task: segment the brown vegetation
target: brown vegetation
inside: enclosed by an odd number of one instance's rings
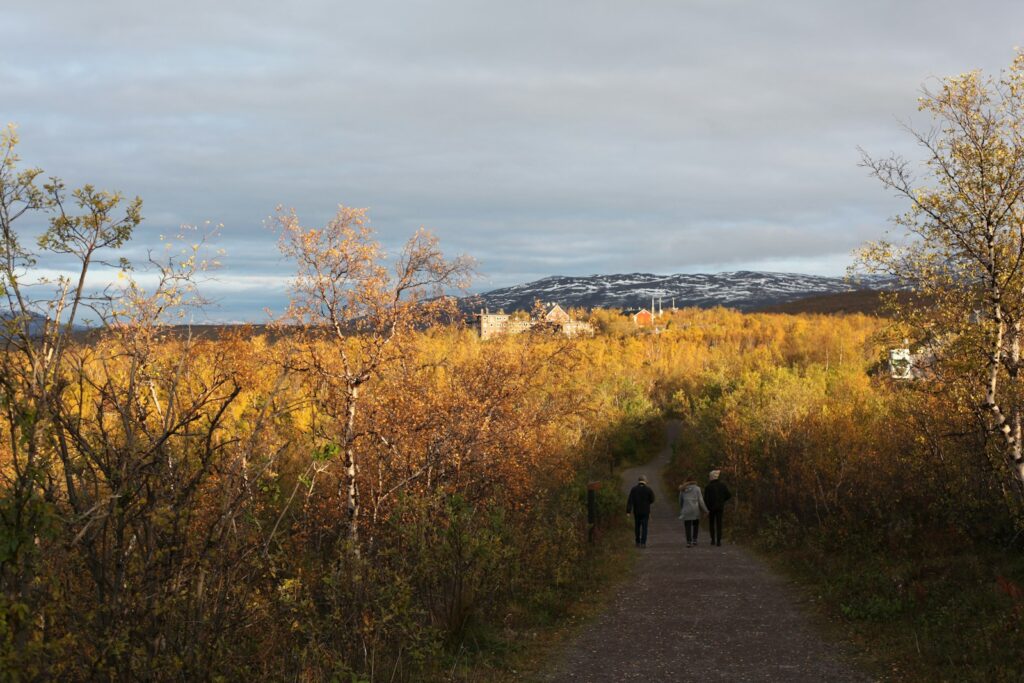
[[[889,316],[892,311],[887,307],[884,292],[872,290],[858,290],[849,292],[808,296],[796,300],[759,309],[757,312],[798,314],[805,313],[824,315],[847,314],[858,313],[870,315]]]
[[[1017,410],[1016,350],[992,360],[990,344],[1016,335],[1016,319],[990,324],[957,338],[945,331],[930,338],[935,361],[925,381],[894,383],[878,370],[886,342],[914,328],[872,316],[742,314],[726,309],[677,311],[665,317],[656,334],[611,311],[591,311],[596,337],[571,339],[543,330],[485,341],[447,320],[449,301],[434,295],[465,277],[471,264],[445,258],[429,233],[416,233],[390,266],[361,211],[343,208],[324,228],[306,228],[290,213],[278,214],[282,250],[298,268],[289,315],[266,335],[249,328],[211,338],[173,331],[178,312],[195,303],[194,278],[203,268],[201,241],[152,266],[158,284],[145,291],[124,266],[123,287],[96,295],[83,287],[89,269],[126,242],[141,219],[140,204],[87,187],[68,195],[59,181],[39,186],[40,171],[18,169],[13,133],[7,134],[0,169],[0,272],[5,300],[0,355],[0,673],[14,680],[344,679],[433,680],[460,677],[489,642],[508,642],[529,620],[558,611],[586,575],[595,550],[589,546],[583,484],[642,452],[650,424],[668,411],[681,416],[688,428],[679,468],[722,468],[736,495],[735,517],[768,549],[796,553],[805,567],[820,570],[836,613],[851,623],[900,624],[887,646],[911,632],[921,661],[945,661],[949,633],[971,635],[953,665],[977,678],[1019,678],[1020,621],[1024,570],[1012,551],[1022,527],[1018,483],[1006,474],[1015,456],[992,442],[992,406],[975,400],[996,376],[1003,411]],[[27,282],[37,255],[50,252],[75,261],[77,277],[38,285]],[[36,248],[23,247],[17,228],[25,215],[49,223]],[[621,504],[612,485],[600,488],[601,519],[622,521]],[[977,586],[987,586],[959,611],[942,585]],[[87,309],[101,325],[92,335],[75,335],[74,321]],[[951,307],[948,319],[966,325],[962,310]]]
[[[325,228],[304,229],[291,214],[280,214],[282,249],[299,267],[285,334],[261,335],[245,329],[210,340],[168,326],[194,300],[193,277],[203,266],[199,242],[164,263],[152,262],[159,284],[145,292],[126,268],[120,288],[96,295],[82,287],[90,267],[128,239],[140,216],[138,202],[124,207],[120,196],[84,188],[68,199],[59,183],[37,188],[38,171],[18,171],[11,134],[0,176],[4,293],[7,299],[0,358],[0,668],[5,678],[23,680],[254,679],[321,680],[349,676],[406,680],[444,678],[466,665],[468,645],[557,608],[588,569],[586,512],[576,486],[636,448],[645,422],[658,415],[647,398],[655,369],[642,370],[642,355],[624,360],[543,332],[484,344],[460,326],[432,325],[449,303],[431,296],[466,273],[468,263],[444,259],[430,235],[417,233],[389,270],[361,212],[343,208]],[[28,275],[39,251],[73,255],[80,269],[73,280],[32,284]],[[52,224],[37,249],[22,249],[16,228],[23,215]],[[89,335],[74,334],[74,322],[87,306],[101,328]],[[610,492],[602,497],[603,519],[618,502]]]

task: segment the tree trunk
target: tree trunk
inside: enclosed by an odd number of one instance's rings
[[[354,547],[358,550],[358,526],[359,506],[357,481],[358,469],[354,448],[355,436],[355,424],[359,387],[350,385],[348,392],[347,411],[345,433],[345,482],[347,489],[345,493],[346,497],[349,531],[349,537]]]

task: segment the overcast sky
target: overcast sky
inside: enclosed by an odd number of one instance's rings
[[[306,226],[322,225],[340,204],[367,208],[382,241],[393,249],[421,225],[438,234],[447,253],[468,253],[479,260],[478,291],[558,274],[700,272],[745,269],[841,274],[857,244],[883,235],[889,216],[903,208],[858,166],[858,145],[873,153],[914,152],[899,122],[916,120],[916,97],[927,80],[978,68],[994,73],[1009,64],[1024,32],[1024,3],[1017,1],[780,0],[382,1],[43,1],[5,2],[0,15],[0,119],[19,124],[22,159],[76,185],[85,182],[143,197],[146,221],[133,243],[136,255],[182,224],[222,223],[223,268],[207,291],[221,302],[212,319],[260,319],[263,306],[281,309],[281,289],[292,268],[280,259],[265,220],[279,203],[295,209]]]

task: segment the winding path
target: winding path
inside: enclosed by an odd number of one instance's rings
[[[729,542],[728,511],[722,547],[709,546],[706,520],[702,520],[699,546],[686,548],[675,495],[661,490],[661,474],[672,453],[668,446],[654,460],[623,473],[624,485],[628,490],[642,473],[656,486],[657,499],[653,507],[647,549],[640,550],[633,577],[620,587],[607,610],[572,640],[553,671],[541,679],[547,681],[820,681],[870,681],[869,677],[853,669],[834,644],[829,644],[817,633],[801,609],[795,591],[749,552]],[[667,443],[674,442],[680,426],[674,422],[667,427]]]

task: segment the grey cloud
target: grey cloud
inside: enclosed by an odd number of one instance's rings
[[[858,168],[858,145],[880,155],[891,149],[915,155],[896,119],[919,121],[915,98],[923,80],[975,68],[995,71],[1009,63],[1024,17],[1024,6],[1007,0],[979,2],[757,2],[750,0],[523,2],[205,2],[185,0],[159,7],[126,0],[66,1],[7,8],[0,65],[1,116],[21,124],[24,158],[76,183],[87,181],[144,196],[147,222],[129,253],[138,258],[153,239],[183,223],[225,223],[220,243],[227,250],[223,278],[254,273],[288,274],[264,221],[278,203],[294,207],[307,225],[323,223],[340,203],[368,207],[382,240],[392,251],[418,226],[433,228],[448,251],[475,254],[491,287],[542,275],[784,263],[836,263],[861,241],[879,236],[899,206]],[[256,297],[226,288],[224,316],[260,315]]]

